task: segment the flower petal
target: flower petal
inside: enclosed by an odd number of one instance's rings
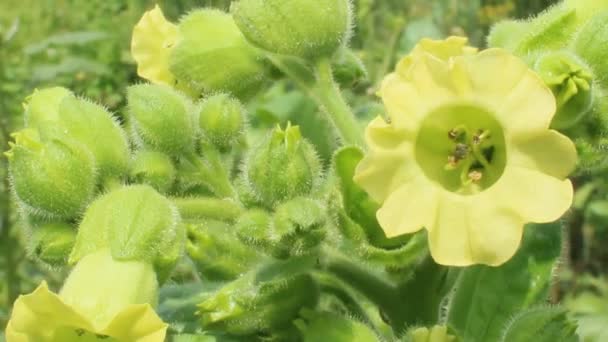
[[[429,231],[429,242],[431,254],[436,262],[440,264],[454,266],[468,266],[473,264],[500,265],[512,257],[520,244],[524,223],[518,215],[510,211],[493,207],[493,202],[481,202],[471,197],[465,197],[445,193],[438,209],[437,220],[435,224]]]
[[[155,8],[145,13],[134,28],[132,37],[131,48],[131,52],[134,59],[138,65],[138,75],[155,83],[172,85],[175,81],[174,77],[169,70],[169,58],[171,47],[175,45],[178,35],[178,31],[177,26],[166,20],[159,6],[157,4]]]
[[[107,328],[102,331],[102,334],[111,336],[120,340],[138,342],[164,342],[166,332],[168,325],[161,320],[153,309],[149,304],[141,304],[139,305],[131,305],[115,316]]]
[[[394,237],[399,235],[417,232],[424,227],[430,226],[433,222],[436,216],[438,194],[439,190],[422,176],[415,179],[400,187],[388,197],[384,204],[377,212],[377,218],[387,237]]]
[[[547,129],[556,111],[556,102],[553,94],[538,75],[531,71],[525,63],[505,50],[493,48],[481,52],[475,56],[467,59],[468,68],[473,92],[472,96],[477,100],[483,102],[496,114],[498,119],[508,131],[514,132]]]
[[[541,172],[525,168],[512,166],[507,166],[499,182],[479,196],[484,201],[491,201],[500,203],[505,207],[509,207],[520,215],[527,222],[541,223],[552,222],[558,219],[569,209],[572,204],[573,198],[573,187],[570,180],[562,180],[548,175]]]
[[[366,130],[366,140],[369,147],[369,151],[365,158],[358,165],[355,172],[354,181],[366,191],[375,201],[380,202],[384,201],[391,191],[410,178],[415,173],[416,167],[413,161],[413,149],[410,137],[408,132],[404,130],[397,130],[391,124],[387,124],[382,118],[378,117],[369,124]]]
[[[63,328],[82,329],[92,331],[93,327],[87,320],[66,304],[54,293],[49,290],[47,285],[44,281],[37,289],[30,294],[20,296],[16,301],[14,305],[12,315],[7,327],[6,334],[8,341],[56,341],[54,337],[57,331]]]
[[[534,170],[538,170],[559,179],[564,179],[575,169],[577,162],[577,152],[574,143],[567,137],[554,130],[547,130],[533,135],[520,135],[513,138],[513,148],[509,152],[509,159],[511,164]]]

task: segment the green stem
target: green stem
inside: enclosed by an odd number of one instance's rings
[[[172,202],[176,205],[183,219],[212,219],[224,221],[235,221],[243,211],[243,208],[237,203],[229,199],[222,199],[203,197],[193,197],[189,198],[172,198]]]
[[[339,132],[341,138],[345,144],[356,145],[361,147],[365,146],[362,132],[351,109],[344,99],[340,90],[333,78],[333,73],[330,59],[321,59],[316,66],[317,86],[317,94],[321,106]]]
[[[219,155],[219,152],[211,150],[205,150],[203,159],[193,153],[185,157],[188,162],[196,169],[197,177],[200,182],[207,185],[216,196],[224,198],[236,198],[236,192],[232,185],[229,175],[223,164]]]
[[[405,321],[403,309],[403,303],[401,303],[397,287],[375,274],[370,270],[363,267],[336,251],[325,249],[322,264],[324,269],[349,285],[364,295],[378,307],[383,315],[388,319],[390,325],[397,331],[403,328]]]
[[[306,67],[302,62],[291,57],[287,57],[267,54],[267,59],[272,63],[282,72],[293,81],[309,96],[313,99],[326,115],[338,132],[343,142],[351,145],[364,146],[363,135],[359,126],[351,109],[344,99],[340,90],[333,78],[333,73],[330,59],[324,59],[320,60],[315,67],[314,72]]]

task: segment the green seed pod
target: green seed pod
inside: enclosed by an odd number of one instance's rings
[[[350,1],[346,0],[241,0],[232,4],[231,11],[239,28],[251,43],[273,53],[296,56],[307,59],[332,56],[339,48],[347,43],[350,34],[351,18]]]
[[[27,213],[48,218],[65,219],[70,219],[78,217],[86,206],[93,194],[97,180],[94,160],[90,152],[80,143],[68,137],[52,134],[42,140],[37,130],[31,129],[25,129],[12,135],[16,143],[10,143],[11,148],[6,154],[9,160],[9,167],[13,189],[20,204]]]
[[[66,132],[87,147],[92,153],[95,158],[100,174],[101,178],[110,177],[120,178],[127,173],[129,157],[129,149],[126,135],[114,117],[103,107],[86,100],[78,98],[74,96],[66,96],[61,102],[59,108],[59,124],[68,131]]]
[[[191,12],[183,18],[178,27],[179,33],[178,43],[172,48],[169,59],[169,68],[171,72],[178,80],[183,82],[190,88],[201,93],[227,92],[240,96],[256,90],[263,80],[266,67],[260,52],[248,44],[229,14],[214,9],[202,9]]]
[[[343,87],[351,87],[355,84],[368,77],[367,71],[361,59],[350,49],[342,49],[341,53],[337,57],[333,63],[333,75],[337,82]]]
[[[124,261],[141,261],[173,266],[183,251],[184,237],[184,231],[178,211],[171,202],[148,185],[136,185],[121,188],[108,193],[94,201],[87,210],[79,227],[79,231],[74,248],[68,261],[73,264],[88,254],[104,249],[109,248],[114,259]]]
[[[257,281],[255,273],[249,273],[226,285],[217,292],[198,305],[203,328],[212,330],[216,329],[237,335],[246,335],[274,330],[289,326],[302,308],[314,307],[318,299],[319,291],[317,285],[311,276],[306,274],[293,275],[286,277],[280,276],[268,281]]]
[[[557,113],[553,119],[551,126],[556,129],[565,129],[573,126],[587,114],[591,113],[593,102],[593,75],[587,66],[574,55],[564,51],[545,54],[536,61],[535,69],[544,81],[546,85],[550,87],[557,100]]]
[[[382,340],[375,334],[371,328],[364,324],[358,321],[340,316],[334,313],[324,312],[317,312],[306,309],[302,311],[303,320],[299,320],[295,323],[302,332],[304,342],[317,342],[321,341],[344,342],[378,342]]]
[[[193,124],[192,105],[188,99],[178,92],[167,86],[161,85],[141,84],[129,87],[127,93],[129,113],[132,127],[137,138],[145,145],[174,156],[193,151],[195,134]]]
[[[32,256],[53,267],[63,266],[67,263],[68,257],[74,245],[76,234],[76,229],[68,223],[60,222],[46,223],[32,227],[32,234],[28,241],[28,248]]]
[[[24,104],[25,112],[25,123],[26,127],[37,128],[46,121],[57,121],[59,117],[59,105],[65,97],[72,95],[72,94],[68,89],[61,87],[52,87],[34,91],[34,93],[27,97]]]
[[[262,256],[255,250],[241,242],[232,232],[232,227],[225,223],[219,222],[206,222],[199,225],[192,225],[188,227],[188,240],[186,248],[189,256],[196,266],[203,279],[207,281],[223,281],[234,280],[252,268],[261,260]]]
[[[130,170],[130,179],[137,183],[150,185],[158,191],[162,193],[167,193],[172,187],[176,179],[176,170],[171,158],[162,152],[148,151],[144,150],[137,153],[132,162]]]
[[[272,207],[281,202],[298,196],[310,194],[319,184],[321,180],[321,167],[320,162],[313,147],[306,141],[302,137],[298,126],[289,126],[284,130],[278,127],[258,146],[253,149],[247,160],[245,174],[248,183],[259,202],[268,207]]]
[[[603,11],[592,18],[583,26],[576,36],[572,45],[573,50],[589,65],[594,74],[598,76],[598,81],[604,89],[608,89],[608,49],[605,48],[608,44],[608,11]]]
[[[210,97],[204,100],[201,105],[199,113],[199,126],[204,140],[216,146],[221,149],[227,149],[234,145],[244,132],[245,122],[245,110],[240,101],[227,94],[218,94]]]

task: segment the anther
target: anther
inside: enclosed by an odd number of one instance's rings
[[[480,181],[483,177],[483,173],[477,170],[473,170],[468,173],[468,177],[471,181],[476,183]]]

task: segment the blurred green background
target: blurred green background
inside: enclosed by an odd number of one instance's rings
[[[22,102],[34,89],[52,85],[68,86],[76,93],[98,101],[120,116],[126,86],[139,81],[129,51],[131,30],[144,11],[150,9],[157,1],[141,0],[1,0],[0,5],[0,150],[6,150],[10,132],[22,126]],[[384,75],[390,71],[399,57],[407,53],[421,37],[440,38],[450,35],[467,35],[473,45],[483,47],[486,34],[493,23],[505,18],[524,18],[540,12],[555,0],[355,0],[354,14],[357,22],[351,46],[363,61],[368,71],[366,79],[350,85],[347,95],[359,117],[369,117],[381,110],[373,94]],[[580,175],[574,180],[578,188],[575,207],[565,220],[568,239],[564,251],[564,259],[555,282],[552,300],[565,302],[581,325],[582,335],[590,340],[608,340],[608,284],[605,280],[608,262],[608,251],[601,243],[608,240],[608,185],[605,174]],[[28,260],[17,212],[10,198],[5,158],[1,156],[0,161],[0,320],[0,340],[10,312],[11,304],[20,293],[29,292],[44,278],[53,283],[62,280],[63,270],[46,269]],[[322,157],[328,159],[335,147],[329,127],[318,127],[316,105],[286,82],[274,85],[254,99],[250,108],[252,122],[269,127],[289,120],[298,124],[317,147]],[[167,0],[158,2],[170,19],[175,20],[192,8],[210,6],[228,9],[230,0]]]

